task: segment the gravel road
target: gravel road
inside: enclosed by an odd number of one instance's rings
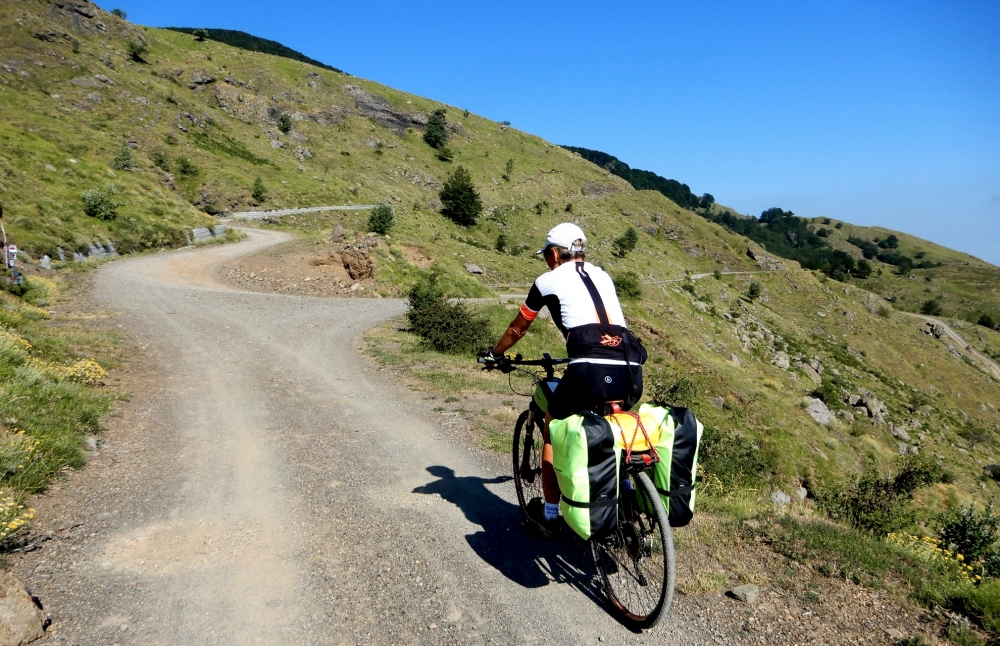
[[[49,522],[49,540],[15,566],[52,616],[51,644],[282,644],[453,643],[458,644],[723,643],[682,600],[656,630],[637,636],[623,629],[604,610],[582,542],[571,538],[549,541],[527,539],[519,526],[512,484],[497,469],[431,420],[430,403],[390,385],[357,354],[362,331],[405,310],[397,300],[317,298],[237,291],[216,279],[225,263],[288,239],[284,233],[251,230],[243,243],[151,255],[105,265],[96,278],[96,296],[120,314],[120,324],[143,351],[133,362],[149,386],[125,405],[103,444],[94,449],[88,468],[38,504],[42,518],[65,512]]]

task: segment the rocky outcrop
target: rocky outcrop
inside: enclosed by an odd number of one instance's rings
[[[748,247],[747,252],[747,256],[755,261],[760,269],[770,271],[777,271],[784,270],[784,266],[778,258],[765,252]]]
[[[355,103],[361,115],[369,118],[391,131],[395,134],[401,136],[408,127],[424,127],[427,123],[427,116],[419,113],[408,113],[395,107],[387,100],[380,96],[363,89],[355,85],[345,85],[344,88]]]
[[[588,197],[596,199],[608,196],[619,191],[619,187],[613,184],[607,184],[596,182],[586,182],[581,189],[582,194]]]

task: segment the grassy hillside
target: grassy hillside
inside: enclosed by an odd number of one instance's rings
[[[566,219],[582,225],[590,240],[589,258],[620,278],[631,271],[642,283],[640,296],[626,303],[627,315],[650,349],[649,387],[694,408],[708,428],[704,487],[714,492],[717,510],[748,500],[764,505],[774,489],[807,488],[811,501],[833,500],[869,465],[898,471],[903,454],[918,456],[953,476],[916,491],[914,528],[935,529],[936,514],[963,504],[982,504],[1000,493],[998,482],[984,476],[983,467],[1000,461],[1000,385],[964,349],[926,332],[924,323],[900,314],[880,294],[897,295],[896,305],[908,308],[929,294],[940,297],[946,311],[962,314],[996,296],[995,267],[899,234],[901,251],[924,254],[941,267],[912,271],[913,279],[881,275],[844,283],[769,256],[758,246],[651,190],[635,190],[629,183],[560,146],[460,109],[288,58],[251,52],[174,31],[136,27],[83,3],[74,12],[43,0],[5,1],[0,4],[0,110],[0,195],[14,240],[33,257],[111,239],[121,251],[181,243],[185,226],[202,226],[233,210],[385,202],[394,206],[397,223],[371,252],[376,270],[374,287],[381,296],[401,295],[434,264],[455,297],[524,291],[545,266],[532,255],[551,226]],[[495,387],[468,359],[430,353],[407,333],[381,331],[376,354],[420,379],[446,381],[457,398]],[[469,170],[486,209],[476,226],[462,227],[440,214],[440,187],[459,165]],[[324,242],[337,223],[351,236],[366,230],[365,212],[331,212],[286,218],[280,225],[313,242]],[[103,221],[84,214],[81,192],[114,183],[124,201],[116,219]],[[422,139],[431,112],[446,109],[450,162]],[[867,391],[886,407],[875,419],[849,406],[848,397]],[[979,328],[967,340],[1000,354],[1000,333]],[[631,226],[639,235],[636,249],[621,256],[614,241]],[[846,235],[868,233],[846,224],[828,239],[853,255]],[[533,351],[563,352],[551,330],[534,341]],[[132,169],[112,168],[124,145],[132,153]],[[513,311],[501,309],[488,312],[497,331]],[[254,199],[251,188],[259,177],[267,197]],[[494,434],[506,432],[506,425],[483,418]],[[814,420],[824,405],[834,410],[833,419]],[[483,275],[466,272],[466,263],[479,265]],[[810,501],[802,510],[822,511]]]

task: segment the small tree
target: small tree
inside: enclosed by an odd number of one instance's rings
[[[451,162],[454,156],[454,154],[451,148],[447,146],[443,146],[437,150],[437,157],[440,161],[447,162]]]
[[[922,314],[932,316],[940,316],[942,313],[942,309],[940,304],[935,298],[924,302],[922,305],[920,310]]]
[[[613,241],[613,243],[617,248],[617,253],[618,257],[624,258],[627,253],[633,251],[637,247],[638,241],[638,234],[635,228],[630,226],[622,235]]]
[[[89,216],[106,221],[114,220],[117,216],[117,209],[123,205],[118,198],[119,190],[117,186],[109,183],[100,188],[91,189],[83,192],[81,196],[85,213]]]
[[[504,174],[502,175],[502,179],[507,182],[511,181],[511,176],[512,176],[515,164],[513,159],[508,159],[505,164],[504,170]]]
[[[991,329],[996,328],[996,323],[990,314],[982,314],[979,318],[977,322],[978,325]]]
[[[267,190],[261,178],[257,177],[254,181],[251,190],[251,198],[258,204],[262,204],[268,199]]]
[[[127,13],[123,10],[119,8],[115,8],[111,10],[111,14],[123,20],[127,19]]]
[[[747,299],[752,302],[759,298],[762,292],[762,287],[760,283],[755,281],[750,283],[747,293]]]
[[[700,206],[703,208],[710,208],[715,202],[715,198],[711,194],[705,193],[700,199]]]
[[[872,273],[872,266],[867,260],[863,259],[857,262],[854,274],[858,277],[864,279],[869,277]]]
[[[291,130],[292,124],[291,116],[286,113],[282,113],[278,120],[278,128],[282,133],[286,134]]]
[[[440,276],[435,270],[420,279],[409,291],[408,298],[410,308],[407,315],[411,331],[419,336],[436,351],[457,354],[469,354],[486,346],[492,339],[491,325],[488,319],[472,311],[463,303],[450,303],[439,280]]]
[[[112,161],[112,167],[117,170],[128,171],[134,167],[134,159],[132,151],[127,145],[122,145],[116,152]]]
[[[209,37],[208,30],[199,28],[194,30],[192,34],[196,42],[202,42]]]
[[[443,204],[442,213],[458,224],[469,227],[475,225],[483,209],[480,196],[472,182],[471,175],[463,166],[458,166],[447,178],[439,195],[440,199]]]
[[[449,135],[446,126],[445,109],[437,109],[429,116],[427,127],[423,137],[425,142],[432,147],[436,149],[440,149],[446,144]]]
[[[509,240],[506,234],[500,233],[497,238],[495,243],[494,248],[497,253],[506,253]]]
[[[389,204],[383,203],[374,207],[370,213],[368,221],[368,231],[384,235],[388,234],[395,223],[395,216],[393,207]]]
[[[128,53],[132,60],[141,63],[145,63],[143,56],[148,53],[148,46],[144,43],[139,41],[129,40],[126,45]]]

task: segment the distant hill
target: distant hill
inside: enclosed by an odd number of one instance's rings
[[[332,71],[343,73],[343,71],[311,58],[278,42],[252,35],[242,31],[222,29],[205,29],[209,39],[244,50],[274,55],[302,62]],[[166,27],[170,30],[193,35],[197,28],[179,27]]]
[[[702,205],[702,199],[692,193],[688,185],[672,179],[667,179],[650,171],[631,168],[628,164],[609,154],[599,151],[565,145],[561,147],[576,153],[587,160],[626,180],[637,190],[656,190],[682,207],[691,209]]]

